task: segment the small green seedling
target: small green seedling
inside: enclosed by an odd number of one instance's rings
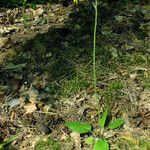
[[[75,122],[69,122],[65,123],[66,126],[73,131],[81,134],[84,133],[91,132],[92,134],[91,129],[92,131],[92,127],[91,125],[87,123]],[[92,137],[94,136],[91,136],[85,139],[85,143],[90,144],[88,145],[93,145],[94,149],[95,150],[109,150],[109,146],[108,142],[107,142],[104,137],[104,140],[103,138],[96,140],[97,139]],[[117,119],[111,122],[107,127],[109,129],[115,129],[121,127],[125,122],[122,118],[118,118],[120,119]],[[101,129],[104,129],[106,125],[106,121],[108,116],[108,112],[106,111],[102,114],[103,115],[99,117],[99,122],[98,122]]]

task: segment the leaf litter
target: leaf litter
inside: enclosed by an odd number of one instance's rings
[[[17,76],[28,64],[20,62],[13,60],[19,51],[14,48],[16,45],[20,49],[21,45],[20,43],[33,39],[37,33],[45,33],[50,27],[63,26],[64,20],[68,18],[68,15],[71,11],[71,7],[65,8],[60,5],[39,5],[35,11],[30,8],[26,9],[26,13],[28,17],[26,21],[22,16],[22,10],[19,8],[9,9],[2,15],[3,19],[1,20],[2,28],[0,32],[2,36],[0,40],[2,51],[0,59],[0,64],[2,64],[5,71],[8,72],[12,70],[11,74],[4,74],[2,78],[6,81],[3,84],[12,80],[10,90],[3,88],[2,97],[3,100],[0,100],[0,131],[1,135],[0,138],[3,142],[17,134],[19,134],[19,138],[14,140],[10,145],[10,147],[22,150],[33,150],[39,140],[48,141],[49,138],[54,139],[62,144],[61,150],[79,150],[83,149],[88,150],[90,146],[85,144],[82,136],[77,133],[71,133],[64,125],[65,122],[72,121],[81,121],[93,124],[95,131],[93,131],[94,135],[97,137],[102,134],[97,125],[97,120],[98,114],[95,105],[95,99],[93,95],[93,89],[89,87],[76,93],[69,97],[59,97],[56,101],[49,103],[44,102],[47,100],[55,99],[57,96],[57,92],[53,99],[46,91],[54,93],[47,87],[47,74],[32,74],[37,68],[31,67],[29,71],[20,73],[26,76],[26,81],[22,83],[22,79],[17,80],[11,76]],[[121,130],[105,131],[104,134],[105,138],[109,141],[113,149],[115,150],[120,148],[126,150],[126,148],[118,146],[121,139],[123,146],[127,140],[127,145],[131,145],[135,148],[140,150],[140,144],[144,141],[149,142],[148,140],[150,137],[149,130],[150,110],[149,101],[150,97],[149,88],[143,88],[143,82],[140,77],[149,78],[149,66],[142,63],[145,65],[131,65],[129,68],[125,66],[119,66],[117,72],[110,72],[108,76],[100,78],[105,83],[100,83],[98,91],[100,94],[99,98],[101,102],[101,107],[100,111],[102,114],[105,105],[103,101],[110,97],[104,97],[109,93],[105,92],[101,94],[102,89],[107,90],[107,86],[112,82],[117,81],[120,77],[124,84],[124,88],[120,91],[126,95],[120,97],[126,102],[116,102],[113,106],[111,112],[111,118],[114,119],[121,115],[125,118],[126,123]],[[140,48],[142,42],[134,36],[133,40],[123,46],[127,51],[131,51],[137,48]],[[142,61],[146,63],[146,57],[139,56],[131,63],[135,63],[134,61]],[[126,17],[117,15],[116,18],[119,23],[123,21]],[[46,50],[42,43],[36,39],[33,43],[39,44],[41,48]],[[38,51],[41,55],[45,55],[43,51],[41,54],[37,47],[32,47],[28,46],[29,50],[33,48],[36,52]],[[117,59],[118,55],[116,48],[112,47],[111,49],[115,50],[115,55],[114,59]],[[125,110],[128,102],[130,106],[130,110]],[[7,93],[12,93],[8,96],[11,97],[8,102]],[[32,25],[32,30],[29,30],[28,26]],[[47,19],[48,24],[44,23],[44,19]],[[126,41],[126,35],[121,39]],[[38,65],[36,60],[32,60],[36,65]],[[46,149],[53,149],[52,145]],[[105,34],[112,32],[113,31],[106,31]],[[52,57],[54,53],[50,53],[50,57]],[[27,53],[28,57],[33,58]],[[19,59],[19,55],[15,58]],[[15,89],[14,85],[18,85]],[[111,89],[113,85],[108,88]],[[40,56],[35,56],[38,57],[42,59]],[[52,83],[54,81],[48,81]]]

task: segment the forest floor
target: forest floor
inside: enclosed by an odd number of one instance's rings
[[[130,3],[124,4],[118,2],[114,4],[103,3],[98,9],[100,13],[98,23],[96,57],[97,81],[97,92],[100,103],[99,107],[101,113],[107,109],[109,112],[109,120],[113,120],[122,117],[126,122],[123,127],[112,131],[107,129],[101,134],[102,130],[99,128],[97,106],[94,95],[93,84],[92,61],[93,30],[94,14],[93,5],[86,3],[76,6],[70,5],[65,7],[60,4],[53,4],[37,5],[35,9],[19,7],[11,9],[7,8],[0,8],[0,73],[1,77],[0,82],[0,145],[9,142],[1,149],[13,150],[93,150],[92,145],[87,145],[84,138],[92,135],[88,134],[79,134],[71,132],[65,125],[65,122],[72,121],[77,121],[89,123],[93,126],[93,136],[96,138],[104,138],[109,142],[111,150],[150,150],[150,5],[138,5]]]

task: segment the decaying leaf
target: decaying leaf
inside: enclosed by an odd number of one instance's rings
[[[125,139],[133,144],[138,145],[139,145],[139,140],[136,138],[135,138],[131,132],[126,131],[125,133],[121,135],[123,139]]]
[[[32,103],[25,105],[24,108],[26,112],[25,114],[27,114],[35,112],[37,109],[36,105],[33,103]]]
[[[78,150],[82,150],[81,147],[81,141],[80,134],[75,132],[72,132],[70,135],[72,138],[74,142],[75,149]]]

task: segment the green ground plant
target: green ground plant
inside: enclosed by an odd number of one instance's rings
[[[37,142],[35,148],[35,150],[43,150],[48,149],[59,150],[61,146],[59,142],[52,140],[50,138],[47,140],[42,140],[42,139]]]
[[[121,127],[125,122],[122,118],[119,118],[111,122],[107,125],[107,128],[104,127],[106,127],[106,123],[108,116],[108,112],[106,111],[99,117],[99,121],[98,123],[102,132],[101,133],[101,138],[99,139],[97,139],[94,135],[92,131],[92,127],[91,125],[87,123],[75,122],[67,122],[65,125],[70,129],[75,132],[82,134],[84,133],[91,132],[92,134],[93,135],[85,139],[85,143],[93,146],[94,150],[109,150],[109,146],[110,147],[107,141],[104,136],[104,134],[108,129],[108,133],[110,129],[111,130]]]
[[[95,11],[95,19],[94,26],[93,43],[93,78],[94,94],[96,98],[97,104],[97,109],[99,116],[99,121],[98,123],[101,129],[105,129],[104,128],[106,124],[106,121],[108,116],[108,112],[106,110],[100,117],[99,99],[98,100],[97,89],[97,83],[96,66],[96,40],[97,22],[97,18],[98,14],[97,9],[98,4],[97,0],[95,0],[95,1],[93,4]],[[85,142],[88,144],[93,146],[94,150],[109,150],[109,146],[110,147],[107,141],[103,135],[104,134],[102,134],[100,139],[96,139],[96,137],[93,137],[93,133],[92,136],[89,137],[85,139]],[[91,125],[87,123],[75,122],[67,122],[65,125],[70,129],[74,131],[74,132],[81,133],[79,134],[90,132],[92,133],[92,127]],[[120,118],[111,122],[107,127],[109,129],[114,129],[118,128],[124,124],[126,122],[121,118]],[[109,85],[108,90],[113,91],[115,90],[116,91],[123,88],[123,86],[120,81],[116,83],[110,84],[110,87]],[[104,131],[106,130],[102,130]]]
[[[148,150],[150,147],[150,142],[146,140],[140,140],[139,142],[136,138],[132,141],[133,140],[127,140],[122,138],[117,140],[117,144],[119,149],[124,149],[137,150],[135,149],[142,150]],[[137,144],[135,141],[137,140],[139,143]]]
[[[15,140],[18,136],[16,135],[8,139],[4,142],[0,144],[0,150],[2,150],[8,145]]]
[[[87,86],[88,88],[88,82],[85,80],[78,78],[80,77],[74,77],[76,78],[66,81],[65,82],[62,89],[63,89],[61,93],[61,95],[65,96],[69,96],[68,95],[73,93],[78,92],[86,88]]]

